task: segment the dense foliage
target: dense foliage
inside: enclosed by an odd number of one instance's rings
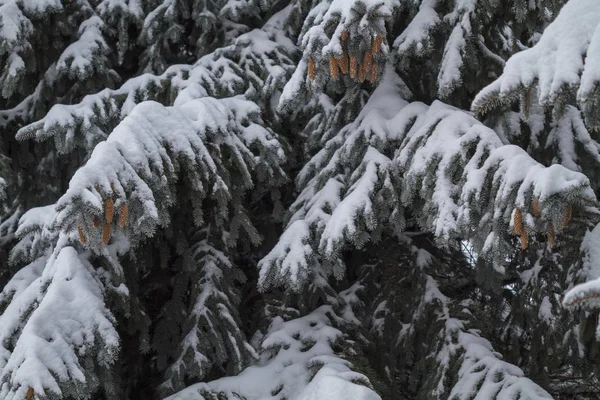
[[[372,400],[418,399],[594,399],[600,397],[598,307],[600,303],[600,212],[596,199],[600,174],[600,2],[593,0],[0,0],[0,399],[64,399]]]

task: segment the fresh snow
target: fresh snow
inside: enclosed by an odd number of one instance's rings
[[[7,400],[22,399],[30,386],[38,393],[54,394],[60,396],[62,392],[58,385],[59,381],[73,380],[83,383],[87,379],[82,362],[91,357],[108,368],[117,355],[119,344],[119,338],[114,325],[114,318],[106,308],[102,287],[94,276],[92,267],[86,260],[81,259],[73,247],[59,247],[48,260],[42,275],[31,282],[11,303],[0,317],[0,333],[1,343],[13,343],[12,351],[2,347],[2,358],[0,362],[0,397]],[[31,269],[39,271],[39,259]],[[16,342],[12,342],[16,330],[20,333]],[[25,324],[22,319],[31,312]],[[10,286],[4,291],[12,291]]]
[[[222,378],[215,381],[193,385],[164,400],[210,400],[209,393],[223,393],[229,398],[244,398],[248,400],[268,400],[276,398],[285,398],[289,400],[328,400],[337,399],[380,400],[379,396],[368,387],[352,382],[356,380],[368,384],[368,379],[363,375],[353,372],[349,362],[335,355],[331,347],[334,342],[342,339],[342,332],[332,326],[332,318],[337,318],[329,306],[323,306],[306,316],[288,321],[276,317],[261,344],[261,359],[257,364],[249,367],[236,376]],[[310,367],[321,367],[311,380]]]
[[[479,93],[473,103],[473,109],[477,110],[485,107],[487,102],[510,100],[513,92],[537,86],[539,90],[537,96],[541,105],[553,105],[565,93],[576,93],[578,101],[585,107],[587,100],[594,104],[595,92],[600,81],[599,63],[600,59],[600,3],[595,0],[570,0],[565,5],[557,17],[544,31],[538,43],[531,48],[514,55],[507,61],[502,75]]]
[[[401,214],[400,206],[412,207],[417,198],[425,203],[421,212],[421,224],[430,228],[439,239],[446,241],[456,236],[470,237],[472,224],[477,221],[479,236],[476,240],[477,250],[485,254],[500,254],[512,246],[504,234],[512,222],[514,208],[528,209],[533,197],[543,205],[558,198],[577,204],[587,204],[596,200],[587,176],[557,164],[546,167],[535,160],[519,146],[504,144],[498,135],[468,113],[435,100],[430,106],[418,102],[408,103],[404,98],[407,94],[404,84],[392,69],[388,68],[381,83],[371,96],[354,122],[344,127],[323,146],[305,165],[298,175],[297,184],[301,191],[291,208],[292,214],[288,227],[275,247],[259,264],[261,286],[268,286],[291,282],[296,289],[310,274],[310,266],[314,264],[312,254],[321,254],[333,260],[346,244],[363,245],[384,223],[391,229],[402,226],[402,221],[390,219]],[[524,222],[529,230],[540,229],[526,212]],[[542,218],[551,219],[561,217],[550,213],[551,207],[542,207]],[[491,193],[483,193],[487,180],[492,188]],[[496,261],[496,269],[502,272],[502,266]],[[395,197],[399,186],[402,198]],[[402,182],[396,182],[397,176],[402,176]]]

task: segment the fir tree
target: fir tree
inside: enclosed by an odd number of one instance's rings
[[[0,180],[0,398],[5,399],[316,399],[505,399],[591,398],[598,395],[597,360],[599,271],[597,265],[598,114],[600,5],[594,0],[511,1],[495,0],[181,0],[27,1],[0,1],[1,117]]]

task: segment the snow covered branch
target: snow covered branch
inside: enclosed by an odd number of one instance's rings
[[[325,272],[339,276],[343,269],[337,256],[346,244],[350,243],[359,248],[369,241],[378,239],[384,230],[400,233],[404,228],[404,207],[411,207],[421,226],[431,230],[442,243],[452,238],[471,238],[482,255],[488,255],[502,269],[498,257],[512,247],[510,228],[517,229],[525,248],[532,232],[547,232],[550,225],[559,233],[570,217],[574,206],[586,206],[596,201],[587,176],[556,165],[546,168],[517,146],[503,145],[497,134],[466,113],[437,101],[430,106],[418,102],[408,103],[401,96],[407,90],[397,75],[390,68],[379,86],[354,122],[339,130],[305,166],[298,176],[297,186],[304,189],[291,207],[292,216],[287,229],[274,249],[258,264],[261,271],[260,283],[264,286],[277,285],[285,281],[298,291],[309,275],[316,255],[321,255],[330,261],[331,267]],[[514,228],[515,208],[524,221]]]
[[[57,204],[57,224],[65,231],[79,230],[82,243],[94,246],[108,243],[114,229],[126,229],[133,239],[151,236],[158,225],[167,226],[169,222],[168,208],[175,203],[173,188],[181,170],[185,171],[186,182],[195,194],[194,209],[195,224],[203,224],[202,199],[209,195],[217,200],[216,205],[226,209],[232,196],[231,189],[244,190],[253,185],[253,172],[258,169],[264,172],[264,179],[283,180],[285,176],[280,166],[283,160],[283,153],[278,142],[271,132],[261,126],[258,107],[254,103],[238,98],[217,100],[208,96],[179,106],[167,108],[155,102],[144,102],[135,107],[111,134],[107,140],[97,145],[86,165],[77,171],[71,180],[69,189]],[[236,167],[240,181],[236,186],[224,172],[229,165]]]
[[[87,393],[94,390],[102,373],[99,369],[108,370],[117,357],[119,346],[119,338],[114,325],[115,319],[105,305],[103,289],[92,266],[71,247],[58,245],[52,257],[38,259],[21,271],[17,280],[6,287],[0,295],[0,304],[10,297],[10,303],[0,316],[0,396],[4,399],[24,399],[27,392],[31,390],[41,396],[55,396],[79,399],[87,398]]]
[[[600,14],[600,4],[593,0],[570,0],[565,5],[555,20],[549,25],[536,45],[512,56],[507,62],[502,75],[479,93],[473,103],[472,110],[478,114],[484,114],[495,107],[511,103],[517,100],[522,92],[529,91],[534,87],[540,88],[537,92],[539,104],[555,107],[555,114],[560,115],[564,110],[564,106],[575,100],[582,110],[588,127],[595,130],[600,128],[600,119],[597,109],[600,99]]]
[[[309,400],[325,398],[345,398],[359,400],[378,400],[382,399],[369,387],[369,379],[362,374],[352,371],[352,364],[335,354],[332,346],[342,338],[342,332],[332,326],[332,319],[337,318],[329,306],[324,306],[307,315],[287,322],[277,316],[261,343],[261,361],[256,365],[248,367],[239,375],[210,382],[193,385],[165,400],[212,400],[218,397],[231,400],[243,398],[251,399],[278,396],[282,398],[296,398],[300,400]]]

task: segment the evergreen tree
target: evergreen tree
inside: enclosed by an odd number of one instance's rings
[[[8,0],[0,2],[0,129],[0,398],[5,399],[349,399],[585,399],[600,395],[597,365],[600,326],[594,313],[599,297],[597,180],[599,160],[600,4],[595,0],[508,1],[500,0],[140,0],[40,1]]]

